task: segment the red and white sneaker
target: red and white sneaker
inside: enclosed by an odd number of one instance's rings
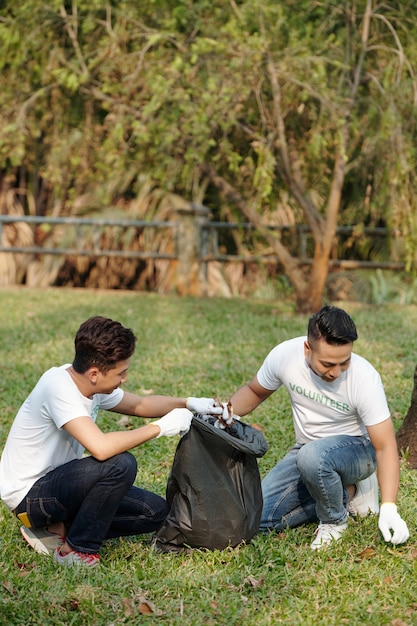
[[[96,554],[82,553],[83,552],[72,551],[65,555],[61,555],[61,546],[58,546],[55,551],[53,557],[54,562],[58,563],[65,566],[89,567],[91,568],[95,567],[99,564],[100,560],[100,555]]]

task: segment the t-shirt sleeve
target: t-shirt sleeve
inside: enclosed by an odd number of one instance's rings
[[[375,425],[384,421],[390,417],[390,410],[387,401],[386,396],[381,377],[377,371],[371,365],[366,373],[364,371],[356,384],[357,394],[357,410],[358,414],[365,426],[370,426]]]
[[[278,345],[270,351],[270,352],[266,357],[262,365],[257,372],[257,378],[260,385],[266,389],[271,390],[277,390],[282,384],[279,374],[279,370],[281,361],[280,354],[280,345]]]
[[[100,409],[106,410],[110,410],[116,406],[122,401],[124,393],[121,388],[117,388],[110,394],[99,394],[98,401],[98,405]]]
[[[61,395],[51,393],[45,403],[46,416],[48,414],[58,428],[62,428],[66,423],[76,418],[88,415],[90,415],[84,404],[75,397]]]

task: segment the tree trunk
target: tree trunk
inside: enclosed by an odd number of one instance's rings
[[[310,314],[319,310],[323,304],[323,294],[325,289],[325,285],[328,274],[328,258],[324,256],[320,259],[315,257],[314,262],[311,268],[309,278],[310,282],[308,288],[303,290],[302,285],[298,285],[295,283],[291,283],[294,289],[296,304],[296,312],[303,314]]]
[[[414,374],[414,385],[411,398],[411,403],[403,423],[396,435],[397,443],[399,454],[403,453],[409,464],[413,469],[417,469],[417,365]]]

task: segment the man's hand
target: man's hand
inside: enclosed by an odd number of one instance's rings
[[[164,436],[174,436],[179,434],[183,435],[189,430],[193,416],[190,410],[183,408],[175,408],[157,421],[151,423],[159,426],[160,432],[157,436],[157,438]]]
[[[405,542],[409,537],[409,531],[406,522],[402,519],[398,513],[396,504],[389,502],[381,504],[378,525],[380,530],[386,542],[391,541],[392,544],[400,544]],[[391,535],[391,529],[393,532]]]
[[[223,415],[223,407],[218,401],[213,398],[203,398],[189,397],[186,401],[186,406],[189,410],[199,414],[206,415]]]

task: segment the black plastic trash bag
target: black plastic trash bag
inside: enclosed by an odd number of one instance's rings
[[[167,485],[166,497],[171,509],[164,523],[154,536],[154,548],[163,551],[180,551],[187,548],[223,549],[229,546],[234,547],[243,542],[248,542],[258,530],[262,508],[261,482],[257,459],[266,453],[268,446],[262,432],[236,419],[233,425],[223,430],[214,426],[215,418],[197,417],[193,418],[190,431],[179,441]]]

